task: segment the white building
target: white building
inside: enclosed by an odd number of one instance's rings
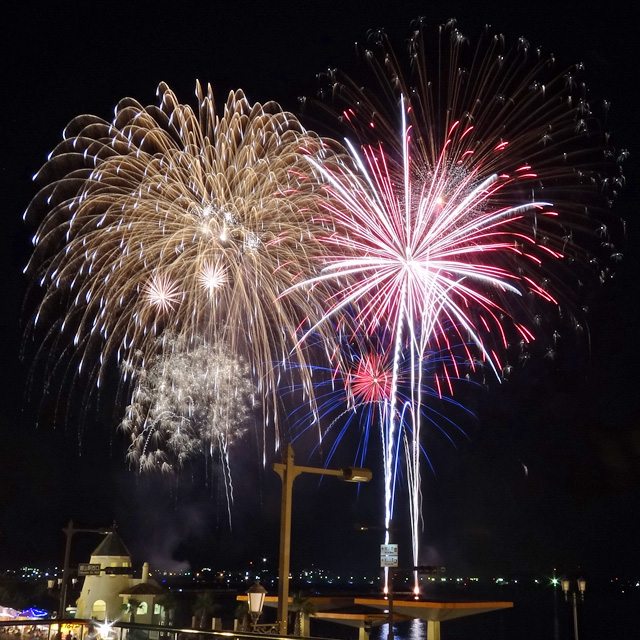
[[[149,578],[149,568],[147,563],[144,564],[141,577],[134,579],[130,554],[115,531],[110,531],[91,555],[90,564],[100,564],[100,575],[86,575],[77,603],[76,619],[91,619],[112,621],[117,619],[130,620],[131,613],[123,613],[123,608],[132,599],[139,603],[134,614],[136,623],[156,623],[160,621],[161,607],[155,602],[164,592],[155,581]]]

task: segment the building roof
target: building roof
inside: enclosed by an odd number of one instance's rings
[[[125,545],[115,531],[110,531],[103,540],[93,552],[91,556],[108,556],[121,557],[125,556],[130,558],[130,554]]]

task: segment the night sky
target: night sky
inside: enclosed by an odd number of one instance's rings
[[[176,479],[137,476],[124,462],[125,443],[115,430],[119,410],[107,394],[102,404],[83,413],[76,397],[55,421],[53,403],[27,387],[34,346],[28,342],[24,362],[19,355],[31,309],[23,307],[28,284],[22,273],[30,252],[31,229],[22,223],[22,213],[35,193],[31,178],[60,139],[63,128],[76,114],[91,113],[109,119],[117,102],[125,95],[153,105],[157,85],[165,80],[183,102],[194,104],[195,79],[211,83],[221,106],[229,90],[242,87],[251,101],[275,100],[296,113],[299,95],[314,95],[317,74],[328,67],[351,68],[355,61],[355,40],[364,41],[368,30],[384,26],[401,52],[412,19],[423,15],[434,25],[456,17],[459,28],[473,40],[486,23],[512,41],[521,36],[555,54],[560,68],[583,60],[591,92],[612,101],[609,122],[616,145],[632,151],[625,171],[629,185],[615,206],[628,225],[619,272],[591,300],[589,335],[573,340],[554,362],[530,362],[502,386],[494,384],[471,400],[478,419],[463,422],[469,436],[454,447],[435,437],[429,444],[433,473],[424,465],[424,562],[443,564],[455,571],[491,575],[501,572],[571,570],[580,567],[591,576],[640,575],[640,553],[635,525],[640,506],[639,348],[636,331],[640,318],[636,281],[640,259],[638,222],[640,138],[635,95],[639,83],[632,2],[613,0],[596,8],[576,2],[491,3],[406,1],[401,4],[357,1],[312,4],[277,2],[180,2],[163,11],[158,3],[19,3],[3,21],[0,173],[4,230],[2,234],[2,375],[0,411],[0,567],[61,563],[64,540],[61,529],[71,517],[79,526],[107,526],[115,519],[136,563],[149,559],[153,566],[243,567],[264,557],[276,567],[280,488],[270,463],[263,470],[259,442],[250,436],[232,454],[235,500],[230,531],[224,497],[213,473],[196,466]],[[337,570],[377,571],[379,532],[355,532],[356,524],[380,524],[380,479],[360,488],[302,477],[296,484],[293,570],[312,564]],[[76,552],[81,562],[98,541],[78,538]],[[313,442],[300,442],[297,460],[303,464]],[[379,451],[373,447],[370,466],[376,474]],[[347,446],[335,464],[351,463]],[[399,538],[409,558],[408,538]]]

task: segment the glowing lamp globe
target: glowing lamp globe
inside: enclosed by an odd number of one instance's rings
[[[262,612],[267,591],[259,582],[255,582],[247,591],[249,612],[251,616],[259,617]]]

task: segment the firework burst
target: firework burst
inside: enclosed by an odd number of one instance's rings
[[[321,440],[316,446],[316,450],[329,442],[326,458],[328,464],[348,434],[357,434],[358,442],[353,464],[367,467],[367,457],[371,440],[379,426],[383,457],[389,452],[388,439],[390,435],[387,428],[392,424],[398,424],[401,437],[395,440],[395,449],[388,462],[393,468],[393,489],[397,482],[399,456],[398,449],[402,441],[406,446],[412,438],[412,422],[409,417],[417,374],[411,375],[411,361],[403,361],[396,367],[394,363],[394,354],[387,341],[368,336],[367,343],[344,343],[340,360],[330,367],[314,367],[318,419],[324,423]],[[448,351],[424,353],[424,359],[415,368],[423,372],[419,392],[423,400],[419,407],[424,420],[451,443],[456,444],[456,435],[465,436],[464,432],[448,414],[458,410],[467,416],[471,413],[454,399],[452,389],[461,381],[468,382],[466,377],[461,380],[450,377],[445,380],[443,373],[444,367],[451,363],[451,355]],[[316,426],[304,407],[299,407],[292,414],[292,431],[296,439]],[[390,421],[388,417],[393,403],[396,409],[396,420]],[[394,372],[397,367],[399,373],[394,388]],[[395,491],[391,490],[388,499],[393,501]],[[423,451],[424,457],[428,459],[428,452]],[[449,393],[443,394],[444,385]],[[398,398],[394,403],[394,392]]]
[[[399,424],[401,361],[411,361],[408,411],[413,441],[407,454],[407,475],[410,485],[414,564],[418,564],[420,504],[421,363],[427,350],[450,349],[452,357],[443,369],[457,375],[459,344],[471,368],[478,362],[501,377],[512,342],[531,343],[535,338],[539,319],[551,308],[578,309],[580,282],[606,279],[610,271],[607,261],[619,259],[600,216],[623,181],[604,132],[599,127],[577,66],[557,74],[551,57],[544,57],[521,39],[512,50],[506,47],[503,37],[486,35],[474,49],[452,23],[432,34],[418,21],[409,45],[412,74],[405,75],[383,32],[373,35],[373,48],[363,52],[375,77],[372,85],[355,82],[337,72],[329,72],[326,95],[333,99],[327,110],[344,125],[353,164],[310,160],[314,170],[326,184],[329,200],[320,204],[332,226],[317,241],[325,247],[322,274],[288,290],[341,281],[313,331],[327,322],[338,322],[355,338],[380,330],[391,336],[392,361],[390,410],[386,416],[385,490],[387,530],[392,516],[392,489]]]
[[[248,367],[241,358],[234,356],[221,344],[208,344],[202,339],[194,339],[167,334],[158,339],[157,355],[153,357],[146,367],[131,372],[135,383],[131,398],[120,427],[130,438],[128,458],[135,467],[145,471],[177,472],[189,460],[201,454],[212,460],[216,456],[221,461],[229,509],[233,500],[233,490],[229,460],[229,447],[244,435],[257,403]]]
[[[299,211],[312,206],[313,185],[302,176],[308,165],[305,156],[322,157],[328,150],[323,142],[303,129],[298,120],[274,103],[251,105],[240,91],[230,93],[222,114],[217,116],[212,91],[197,85],[198,111],[180,103],[164,83],[158,88],[159,106],[142,106],[130,97],[119,102],[112,123],[90,115],[75,118],[36,179],[45,183],[24,216],[29,219],[45,214],[33,239],[35,250],[27,269],[44,290],[33,324],[46,326],[43,348],[69,354],[66,379],[72,384],[82,372],[99,388],[115,358],[126,376],[139,375],[155,362],[165,332],[179,337],[180,341],[220,345],[245,358],[263,401],[265,431],[277,434],[277,380],[291,357],[305,362],[304,347],[292,348],[295,330],[315,308],[307,292],[275,300],[298,276],[313,273],[311,229]],[[308,398],[313,392],[308,379],[304,385]],[[50,378],[58,366],[54,361],[46,375]]]

